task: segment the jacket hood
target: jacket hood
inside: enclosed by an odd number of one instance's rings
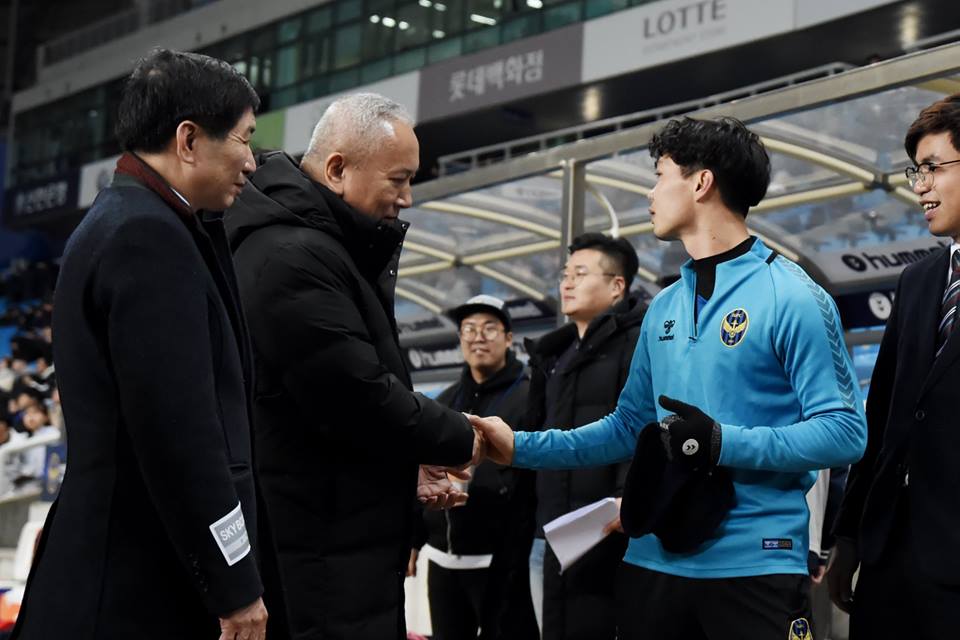
[[[290,156],[283,152],[270,152],[257,156],[257,168],[234,203],[225,214],[225,222],[231,249],[235,250],[253,231],[276,225],[307,227],[320,230],[336,238],[350,249],[372,249],[371,244],[379,245],[382,249],[395,248],[402,239],[408,224],[400,220],[379,222],[356,211],[328,188],[307,176]],[[351,251],[355,256],[364,253]]]
[[[611,335],[641,324],[648,305],[641,291],[633,291],[609,309],[595,318],[589,325],[581,342],[586,343],[595,340],[601,342]],[[543,356],[560,355],[577,337],[576,325],[571,322],[541,337],[538,341],[526,343],[528,352]]]

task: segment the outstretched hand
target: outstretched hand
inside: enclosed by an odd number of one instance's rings
[[[472,425],[482,436],[482,444],[481,448],[483,456],[494,462],[505,465],[512,464],[514,453],[514,433],[510,426],[500,418],[495,416],[483,418],[473,415],[467,415]]]
[[[419,502],[426,508],[432,510],[441,510],[461,506],[467,502],[468,494],[455,486],[448,473],[462,481],[468,481],[471,476],[469,470],[455,470],[433,465],[421,465],[419,469],[417,496]]]

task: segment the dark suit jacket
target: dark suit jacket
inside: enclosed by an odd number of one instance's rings
[[[893,308],[880,346],[867,402],[868,442],[865,457],[852,468],[834,533],[845,537],[858,538],[862,563],[875,564],[888,544],[900,500],[907,496],[907,523],[920,569],[936,580],[948,584],[960,584],[960,557],[955,552],[960,546],[960,404],[960,330],[955,330],[939,358],[934,359],[937,327],[940,319],[940,302],[947,280],[949,247],[905,269],[898,283]]]
[[[221,219],[178,216],[157,194],[125,175],[103,191],[66,246],[56,291],[53,324],[55,358],[68,434],[69,465],[60,493],[47,519],[14,636],[25,638],[217,638],[217,618],[254,601],[263,591],[254,553],[244,552],[235,510],[240,505],[251,544],[257,521],[248,416],[249,356]],[[233,528],[219,527],[228,540],[227,553],[235,553],[231,566],[209,527],[231,512]]]

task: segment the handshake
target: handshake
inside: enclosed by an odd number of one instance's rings
[[[470,414],[465,414],[474,429],[473,453],[470,461],[459,467],[447,467],[431,465],[421,465],[419,469],[417,496],[419,502],[427,509],[440,510],[461,506],[466,503],[468,496],[466,486],[472,476],[472,469],[485,460],[507,465],[512,464],[514,448],[514,437],[512,428],[498,417],[481,418]]]
[[[483,418],[465,413],[474,430],[473,456],[469,462],[458,468],[421,465],[417,498],[427,509],[447,509],[465,504],[467,499],[466,485],[471,477],[471,469],[486,459],[502,465],[512,465],[514,457],[514,430],[500,418],[493,416]],[[667,457],[672,462],[693,469],[709,469],[717,464],[721,447],[722,430],[714,419],[695,406],[661,395],[658,400],[661,407],[671,412],[660,424],[660,438]]]

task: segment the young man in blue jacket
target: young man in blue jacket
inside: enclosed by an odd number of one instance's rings
[[[670,464],[699,469],[726,468],[732,479],[736,502],[713,533],[692,551],[672,554],[653,534],[631,539],[617,581],[619,634],[624,639],[811,638],[807,572],[808,512],[804,497],[819,469],[849,464],[862,455],[867,437],[862,405],[834,302],[797,266],[749,235],[744,217],[764,197],[769,182],[770,160],[759,138],[734,119],[700,121],[686,118],[672,121],[650,142],[659,180],[649,196],[654,235],[663,240],[680,240],[692,258],[682,267],[680,280],[662,291],[651,303],[641,330],[629,376],[616,409],[605,418],[571,431],[511,432],[498,418],[472,419],[484,435],[490,458],[520,467],[565,468],[611,463],[631,458],[643,427],[663,429],[661,440]]]

